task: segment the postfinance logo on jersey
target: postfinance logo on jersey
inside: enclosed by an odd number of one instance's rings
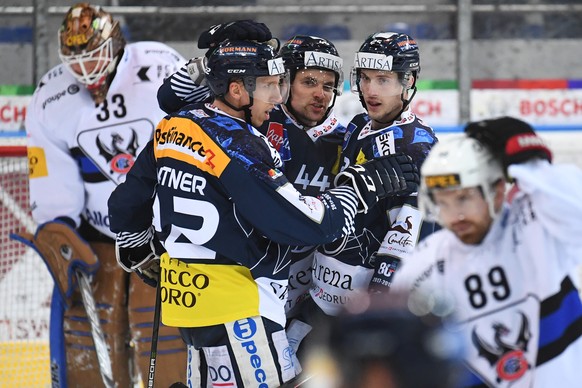
[[[222,150],[220,146],[210,138],[198,124],[189,119],[180,117],[173,117],[171,118],[162,120],[155,131],[154,139],[156,160],[163,157],[170,157],[194,165],[198,168],[212,175],[220,176],[230,161],[230,157]]]

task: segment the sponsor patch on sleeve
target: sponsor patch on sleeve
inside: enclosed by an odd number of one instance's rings
[[[28,152],[29,168],[29,178],[37,178],[44,177],[48,176],[48,171],[46,159],[44,149],[40,147],[28,147],[27,152]]]

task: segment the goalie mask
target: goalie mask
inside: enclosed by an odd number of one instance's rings
[[[305,70],[313,70],[311,78],[317,84],[319,77],[317,75],[323,71],[329,71],[333,72],[335,78],[333,88],[327,85],[323,85],[323,89],[324,93],[334,93],[331,99],[325,115],[322,121],[326,118],[335,103],[337,96],[342,94],[343,88],[343,60],[339,55],[337,50],[333,43],[326,39],[314,36],[296,35],[283,44],[278,54],[285,60],[285,66],[290,70],[291,82],[293,82],[298,71]],[[286,105],[293,114],[293,109],[290,103],[291,95]]]
[[[436,191],[443,190],[474,189],[476,195],[484,198],[492,218],[496,217],[497,213],[494,202],[496,192],[495,186],[499,181],[504,179],[503,169],[500,163],[485,146],[476,140],[463,134],[461,135],[453,135],[440,140],[432,149],[421,168],[421,182],[418,201],[421,212],[429,220],[443,224],[443,213],[448,209],[442,209],[435,203],[433,195]],[[462,204],[463,209],[454,209],[458,212],[468,212],[475,211],[476,206],[471,206],[471,199],[468,194]]]
[[[119,23],[113,20],[111,15],[103,10],[100,6],[92,6],[87,3],[79,3],[72,6],[67,13],[58,33],[60,45],[59,55],[62,62],[78,81],[86,86],[96,104],[102,103],[106,95],[109,85],[108,76],[113,73],[126,42],[122,35]]]
[[[359,95],[365,110],[366,107],[362,93],[362,83],[365,79],[362,75],[362,69],[368,69],[373,71],[397,74],[397,82],[378,85],[380,95],[389,96],[400,95],[403,103],[402,113],[410,103],[416,93],[416,82],[420,68],[420,58],[419,51],[416,41],[406,34],[393,32],[380,32],[371,35],[366,39],[355,55],[354,64],[350,73],[350,87],[352,92]]]

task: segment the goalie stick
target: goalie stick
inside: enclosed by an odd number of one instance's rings
[[[91,332],[96,351],[101,375],[106,388],[114,388],[115,386],[111,364],[111,361],[103,332],[100,325],[95,302],[89,280],[84,272],[78,269],[75,269],[75,274],[77,278],[80,292],[86,312],[90,322],[91,328]]]

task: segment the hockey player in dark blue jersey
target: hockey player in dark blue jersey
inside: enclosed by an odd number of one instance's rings
[[[355,116],[348,126],[342,153],[343,167],[363,163],[372,159],[400,152],[410,155],[419,168],[433,145],[437,140],[433,130],[412,112],[410,104],[416,92],[416,83],[420,69],[420,56],[416,41],[406,34],[387,32],[371,34],[364,42],[356,54],[350,77],[351,90],[358,95],[363,106],[367,112]],[[432,231],[432,225],[424,223],[416,205],[416,196],[393,196],[379,203],[374,210],[357,216],[355,232],[320,248],[315,254],[312,273],[313,281],[310,293],[314,302],[328,315],[335,315],[356,292],[371,289],[374,293],[387,290],[398,263],[408,255],[420,238]]]
[[[275,107],[270,116],[258,129],[278,151],[283,161],[282,171],[297,190],[305,195],[317,195],[331,187],[333,180],[339,169],[339,156],[346,129],[339,121],[333,110],[336,97],[342,93],[343,83],[343,61],[333,43],[326,39],[312,36],[297,35],[289,39],[281,46],[279,53],[290,73],[290,94],[286,102]],[[203,78],[203,57],[192,60],[166,80],[160,88],[158,94],[160,106],[169,113],[180,108],[189,102],[200,101],[207,97],[205,93],[208,89]],[[312,261],[315,246],[291,248],[288,254],[292,261],[288,283],[286,311],[288,318],[299,317],[302,302],[309,297]],[[206,32],[199,38],[199,48],[207,48],[226,36],[242,36],[254,40],[268,40],[272,38],[269,30],[264,24],[246,20],[240,20],[220,26],[212,36]],[[292,342],[296,348],[303,336],[311,328],[296,320],[288,333],[293,337]]]
[[[279,153],[256,128],[269,119],[272,109],[285,101],[285,71],[282,58],[276,57],[273,47],[265,43],[226,40],[210,50],[205,77],[214,97],[211,103],[194,104],[169,115],[158,124],[153,140],[139,156],[124,182],[118,186],[109,199],[110,228],[117,234],[117,252],[120,265],[129,271],[136,271],[153,283],[160,282],[162,299],[162,323],[180,327],[184,340],[200,353],[200,367],[190,365],[189,371],[200,371],[200,386],[216,384],[275,387],[294,378],[296,371],[285,331],[285,304],[290,260],[287,253],[291,246],[318,245],[332,241],[352,231],[355,213],[372,207],[379,200],[388,196],[417,190],[418,172],[411,158],[405,155],[394,155],[357,166],[348,167],[334,179],[338,185],[315,196],[305,195],[296,190],[282,171],[283,164]],[[167,253],[161,254],[159,279],[155,274],[157,237]]]

